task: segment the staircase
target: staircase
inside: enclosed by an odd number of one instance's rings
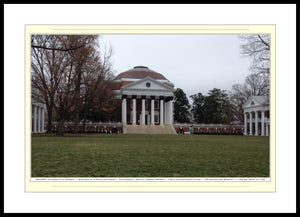
[[[176,134],[176,132],[173,126],[173,125],[135,125],[123,125],[123,133],[126,134]]]

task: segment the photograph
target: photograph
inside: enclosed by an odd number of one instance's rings
[[[270,100],[270,58],[271,34],[259,34],[83,34],[31,34],[30,52],[31,96],[31,178],[65,178],[92,177],[111,178],[166,178],[170,180],[183,180],[189,178],[270,178],[270,172]]]

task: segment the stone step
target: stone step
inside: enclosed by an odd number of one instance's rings
[[[125,125],[127,126],[123,126],[123,133],[128,134],[176,134],[176,132],[173,126],[171,125],[157,126],[156,124],[155,126],[149,125],[142,125],[144,126],[136,125]]]

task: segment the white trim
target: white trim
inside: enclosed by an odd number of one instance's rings
[[[157,84],[157,85],[161,86],[164,90],[168,90],[174,92],[175,90],[175,89],[167,85],[157,81],[157,80],[150,77],[145,77],[147,78],[139,79],[135,82],[125,85],[120,88],[121,92],[123,91],[121,90],[126,90],[126,89],[136,85],[140,83],[141,83],[145,82],[150,81]],[[152,88],[151,90],[153,90]]]
[[[133,95],[137,95],[137,98],[142,95],[149,96],[153,96],[153,95],[157,97],[162,96],[166,96],[166,97],[170,96],[174,96],[174,93],[175,89],[152,78],[148,77],[147,77],[143,79],[136,79],[136,82],[135,82],[122,86],[120,90],[113,90],[115,100],[116,99],[121,99],[121,95],[125,95],[129,96]],[[141,83],[147,82],[149,81],[156,85],[160,89],[138,88],[134,88],[134,86],[138,85]]]
[[[112,83],[120,83],[124,81],[131,81],[135,82],[140,80],[142,79],[132,78],[120,78],[122,79],[113,80]],[[154,79],[159,82],[164,83],[164,82],[172,86],[175,86],[174,83],[173,83],[166,79]]]
[[[269,106],[263,106],[259,105],[257,106],[256,106],[244,108],[244,112],[251,112],[260,111],[265,110],[263,111],[269,110]]]
[[[122,79],[114,80],[119,82],[126,81],[135,81],[133,82],[138,81],[144,79],[143,77],[142,79],[136,78],[120,78]],[[172,83],[168,81],[170,80],[164,79],[157,79],[151,78],[153,79],[160,82],[167,82]],[[147,77],[150,78],[152,77]],[[146,76],[145,78],[147,78]]]
[[[166,92],[160,91],[152,91],[154,90],[150,91],[136,90],[127,90],[123,91],[120,95],[129,95],[127,96],[133,95],[142,96],[140,95],[151,96],[153,95],[158,97],[159,96],[174,96],[174,94],[170,92],[164,91]]]

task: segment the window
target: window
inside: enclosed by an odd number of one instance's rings
[[[150,81],[149,83],[148,81],[146,84],[146,88],[147,86],[149,88],[151,85]]]

